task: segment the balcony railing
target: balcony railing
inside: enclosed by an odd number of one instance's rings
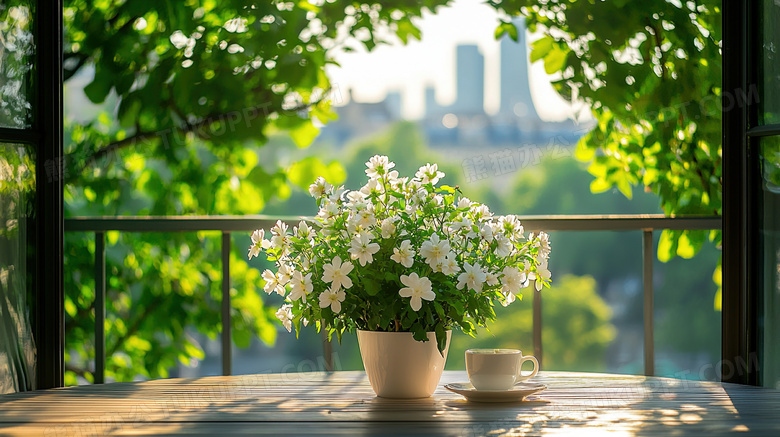
[[[222,375],[230,375],[232,371],[231,352],[230,301],[230,265],[231,233],[236,232],[248,233],[256,229],[270,229],[278,219],[296,225],[301,217],[259,215],[255,216],[177,216],[155,217],[122,216],[110,217],[78,217],[65,220],[65,232],[91,232],[95,234],[95,342],[96,348],[94,381],[103,384],[105,372],[105,304],[106,288],[105,253],[105,234],[110,231],[133,232],[182,232],[219,231],[222,235],[222,299],[221,303],[222,345]],[[722,229],[721,216],[687,217],[668,217],[661,215],[587,215],[583,216],[519,216],[526,231],[641,231],[642,235],[644,346],[644,373],[648,376],[654,375],[653,313],[654,307],[652,276],[654,255],[653,232],[659,230],[705,230]],[[533,292],[533,335],[534,355],[542,358],[541,317],[541,293]],[[326,368],[332,369],[331,343],[324,341]]]

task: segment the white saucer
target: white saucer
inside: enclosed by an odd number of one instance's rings
[[[523,382],[518,383],[508,390],[478,390],[469,382],[463,383],[455,383],[445,384],[444,387],[451,391],[462,395],[470,401],[481,402],[516,402],[523,401],[526,396],[539,392],[547,388],[546,384]]]

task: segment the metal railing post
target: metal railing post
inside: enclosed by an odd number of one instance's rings
[[[534,355],[537,359],[541,369],[543,358],[542,335],[542,293],[535,290],[535,283],[532,283],[530,287],[533,297],[533,339]]]
[[[105,364],[106,360],[105,345],[106,284],[105,275],[106,270],[105,243],[105,232],[95,232],[95,261],[94,265],[95,271],[95,298],[94,302],[95,336],[95,365],[94,382],[102,385],[105,381]]]
[[[654,309],[653,268],[654,257],[653,236],[653,229],[645,229],[643,232],[643,241],[642,245],[643,251],[643,286],[644,302],[643,306],[644,332],[644,372],[646,376],[654,376],[654,325],[653,321]]]
[[[227,376],[232,375],[232,358],[231,354],[232,350],[231,327],[230,280],[230,260],[231,238],[230,232],[222,231],[222,288],[221,311],[222,337],[221,336],[222,348],[222,375]]]

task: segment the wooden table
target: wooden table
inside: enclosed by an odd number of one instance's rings
[[[531,435],[598,435],[610,432],[614,435],[717,435],[735,433],[780,436],[780,391],[755,387],[652,377],[560,372],[541,372],[534,380],[548,385],[548,389],[518,404],[482,404],[466,402],[463,398],[440,387],[432,398],[416,400],[389,400],[375,397],[363,372],[328,373],[269,374],[191,379],[172,379],[74,387],[0,396],[0,435],[33,435],[56,436],[193,434],[215,436],[230,434],[291,435],[444,435],[462,436]],[[467,380],[465,372],[446,372],[441,383]]]

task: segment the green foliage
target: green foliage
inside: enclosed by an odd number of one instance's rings
[[[693,259],[671,259],[666,264],[654,263],[656,321],[655,336],[657,356],[667,353],[702,353],[716,361],[720,355],[720,314],[713,310],[713,298],[719,285],[708,279],[712,266],[718,264],[719,251],[709,244]],[[583,170],[586,165],[571,158],[554,159],[546,158],[540,165],[525,169],[519,173],[500,202],[492,203],[497,213],[505,214],[511,212],[533,215],[564,214],[641,214],[658,213],[658,199],[655,194],[634,189],[633,198],[629,200],[615,188],[599,194],[592,194],[587,186],[590,176]],[[630,293],[632,279],[641,277],[641,237],[639,232],[557,232],[551,234],[551,242],[555,255],[551,262],[551,269],[557,274],[589,275],[596,279],[600,295],[608,296],[617,285],[625,293]],[[629,327],[642,317],[642,299],[639,290],[640,284],[636,282],[635,294],[612,296],[609,302],[624,309],[614,315],[612,322],[622,328]],[[658,245],[663,235],[656,231],[654,241]],[[624,371],[641,371],[641,365],[634,369],[620,369]],[[546,328],[549,321],[545,318],[543,323]],[[670,370],[670,375],[680,368]],[[659,361],[659,372],[663,370]]]
[[[605,367],[605,352],[616,334],[615,327],[610,323],[611,309],[597,293],[596,281],[591,277],[566,275],[555,281],[551,288],[543,293],[542,317],[544,321],[542,330],[543,348],[543,370],[603,371]],[[533,354],[532,327],[532,295],[521,305],[512,305],[496,309],[496,319],[474,337],[454,334],[446,367],[449,369],[464,369],[464,350],[471,348],[515,348],[523,350],[523,354]]]
[[[659,196],[663,211],[668,215],[720,215],[722,186],[721,171],[721,9],[719,1],[673,2],[654,0],[643,2],[640,8],[623,1],[566,1],[546,2],[530,0],[490,3],[498,9],[510,15],[526,14],[530,31],[542,31],[545,36],[532,44],[531,60],[543,60],[546,72],[559,75],[553,84],[559,94],[570,100],[582,99],[589,104],[597,123],[594,129],[581,139],[577,147],[577,157],[590,163],[588,170],[594,177],[591,186],[592,192],[602,192],[614,187],[630,198],[633,186],[641,184]],[[658,258],[665,261],[675,256],[691,258],[708,239],[720,246],[720,232],[688,231],[666,231],[658,248]],[[725,96],[733,105],[758,97],[754,89],[744,95]]]
[[[215,2],[117,2],[70,0],[65,3],[65,79],[91,78],[84,90],[86,97],[105,111],[89,122],[66,121],[66,216],[256,214],[271,200],[289,197],[292,186],[315,172],[329,174],[338,183],[344,171],[337,163],[308,159],[298,163],[263,160],[263,146],[270,134],[285,132],[299,148],[307,146],[318,132],[316,125],[336,118],[327,95],[331,86],[324,69],[332,62],[329,51],[337,42],[373,48],[383,42],[375,31],[388,26],[403,40],[420,37],[412,19],[449,1],[429,0],[417,5],[401,0],[353,4],[268,1],[256,3],[234,0]],[[219,237],[211,233],[153,234],[109,234],[107,245],[107,378],[118,380],[166,376],[171,366],[201,358],[204,352],[189,333],[197,331],[215,339],[220,330],[219,311],[221,274]],[[67,384],[75,384],[77,375],[92,381],[94,314],[93,270],[94,236],[66,233],[65,283]],[[256,287],[262,282],[243,260],[248,239],[236,237],[231,265],[232,330],[236,345],[246,346],[253,335],[272,344],[276,331]]]
[[[0,76],[3,84],[0,88],[0,127],[23,128],[30,128],[32,121],[32,113],[30,101],[34,98],[31,94],[30,74],[34,64],[35,46],[33,11],[29,2],[17,0],[6,0],[0,8]]]

